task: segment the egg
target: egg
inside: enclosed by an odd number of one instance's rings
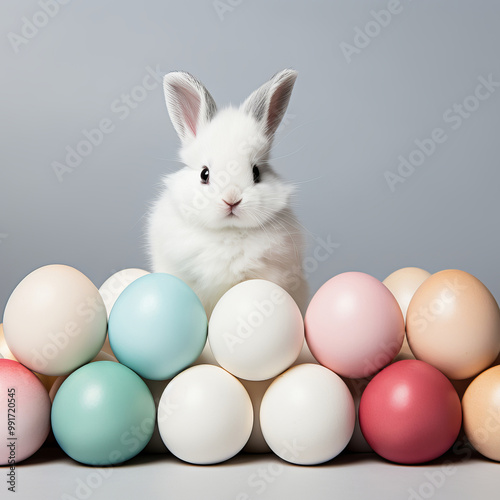
[[[111,348],[119,362],[124,364],[144,378],[155,380],[168,380],[194,362],[202,352],[207,339],[207,317],[201,302],[193,290],[184,281],[165,273],[151,273],[137,279],[124,289],[116,301],[110,315],[108,331]]]
[[[243,450],[244,452],[253,453],[267,453],[272,451],[266,442],[262,433],[260,421],[260,411],[262,399],[269,386],[273,382],[274,378],[262,381],[251,381],[240,379],[241,382],[250,396],[253,408],[253,427],[250,437]]]
[[[490,366],[500,352],[500,311],[495,299],[483,283],[469,273],[459,270],[443,270],[429,277],[418,289],[411,300],[407,315],[407,334],[410,347],[415,357],[433,365],[451,379],[460,380],[474,376]]]
[[[478,452],[492,460],[500,461],[500,366],[497,365],[485,371],[476,377],[470,384],[465,392],[462,400],[463,414],[463,424],[466,435],[470,442]]]
[[[149,272],[138,268],[127,268],[113,274],[103,283],[99,289],[99,292],[103,299],[106,309],[108,320],[112,308],[118,297],[127,286],[138,278],[150,273]],[[110,345],[108,336],[107,336],[104,344],[102,350],[114,356]]]
[[[414,267],[406,267],[391,273],[388,277],[383,280],[383,284],[389,289],[396,299],[402,311],[404,320],[406,321],[407,310],[412,297],[420,285],[431,275],[428,271]],[[416,359],[412,353],[405,334],[404,340],[400,351],[394,361],[406,359]]]
[[[304,342],[304,329],[303,320],[299,308],[290,295],[281,287],[267,280],[255,279],[237,284],[224,294],[214,308],[209,323],[208,338],[213,355],[220,365],[238,378],[255,381],[269,379],[281,373],[294,363],[302,350]]]
[[[45,375],[53,376],[66,374],[94,358],[100,350],[104,342],[106,334],[106,314],[104,304],[98,290],[88,278],[79,271],[69,266],[61,265],[50,265],[39,268],[28,275],[19,283],[10,296],[4,312],[4,333],[8,347],[17,360],[30,369]]]
[[[313,297],[306,311],[305,320],[306,341],[312,354],[319,363],[344,377],[351,378],[363,378],[372,375],[391,362],[401,348],[404,337],[404,321],[399,305],[390,291],[377,279],[365,273],[357,272],[346,272],[332,278],[319,288]]]
[[[78,462],[90,465],[111,465],[121,463],[137,455],[148,443],[153,433],[155,421],[155,404],[150,391],[142,379],[130,369],[118,363],[109,361],[98,361],[86,365],[71,373],[58,390],[52,406],[51,420],[54,436],[65,453]]]
[[[425,362],[417,360],[403,360],[390,365],[373,377],[362,394],[359,409],[360,428],[367,442],[377,454],[393,462],[405,464],[414,464],[426,462],[439,457],[451,447],[459,434],[462,418],[460,400],[450,381],[438,370]]]
[[[0,449],[0,465],[12,465],[20,462],[31,456],[42,446],[50,431],[50,399],[44,386],[34,374],[18,362],[10,359],[0,359],[0,407],[3,413],[3,419],[2,445]]]
[[[346,385],[338,375],[318,364],[301,364],[291,368],[275,379],[265,393],[260,407],[260,421],[263,435],[267,443],[274,453],[284,460],[294,464],[305,465],[321,464],[334,458],[346,447],[353,433],[355,422],[355,411],[353,399]]]
[[[253,412],[251,400],[243,385],[233,376],[221,368],[213,365],[199,365],[188,368],[172,379],[161,396],[158,411],[158,426],[161,437],[166,446],[175,456],[184,461],[195,464],[213,464],[225,461],[237,454],[244,446],[251,435],[253,423]]]

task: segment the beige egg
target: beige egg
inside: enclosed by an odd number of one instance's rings
[[[260,410],[263,397],[268,388],[276,378],[275,377],[268,380],[258,381],[251,381],[239,379],[249,394],[252,403],[254,418],[252,431],[249,439],[243,449],[244,452],[253,453],[267,453],[271,452],[271,449],[265,440],[261,429],[260,418]]]
[[[394,272],[384,279],[383,283],[392,293],[396,299],[401,309],[405,322],[406,320],[407,310],[412,297],[421,284],[431,275],[428,271],[414,267],[405,267]],[[408,343],[406,334],[400,351],[393,362],[409,359],[415,359]]]
[[[78,270],[66,265],[48,265],[35,270],[23,279],[13,291],[7,303],[4,314],[4,332],[7,343],[13,355],[24,365],[32,370],[48,376],[62,375],[70,372],[94,358],[100,350],[105,340],[107,323],[105,306],[98,290],[88,278]]]
[[[459,270],[443,270],[429,277],[415,292],[408,309],[406,326],[409,345],[416,358],[431,364],[451,379],[462,380],[476,375],[490,366],[500,353],[500,311],[495,299],[483,283],[470,274]]]
[[[500,367],[498,365],[489,369],[482,373],[474,379],[467,389],[462,399],[463,417],[463,426],[466,434],[469,440],[476,450],[483,455],[495,461],[500,461]]]

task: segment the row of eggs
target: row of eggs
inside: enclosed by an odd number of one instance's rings
[[[6,343],[17,359],[29,368],[48,375],[65,375],[93,358],[102,345],[106,334],[106,309],[110,312],[108,353],[115,355],[124,366],[108,361],[85,366],[52,387],[59,387],[52,411],[52,424],[57,440],[70,456],[85,463],[119,463],[143,449],[154,431],[175,455],[191,463],[216,463],[231,457],[247,444],[247,451],[269,451],[269,447],[284,459],[296,463],[320,463],[335,457],[350,441],[355,425],[354,402],[340,374],[354,392],[356,404],[369,381],[349,380],[371,377],[395,358],[412,357],[407,344],[403,346],[405,323],[412,351],[452,379],[467,379],[489,368],[500,350],[500,318],[495,300],[481,282],[463,271],[443,271],[432,276],[416,268],[403,268],[387,278],[383,284],[365,273],[344,273],[329,280],[314,296],[305,317],[307,345],[304,341],[304,327],[298,307],[283,289],[265,280],[253,280],[237,285],[222,298],[212,315],[206,344],[207,320],[200,302],[188,286],[173,276],[126,269],[107,280],[98,293],[86,277],[69,266],[45,266],[25,278],[10,297],[4,316]],[[401,372],[413,379],[405,391],[431,393],[441,387],[428,411],[442,413],[448,430],[443,449],[420,455],[414,450],[400,457],[387,438],[377,440],[377,430],[391,420],[386,412],[381,416],[381,394],[359,414],[363,433],[355,430],[352,444],[366,436],[375,451],[391,460],[410,463],[428,460],[448,449],[458,433],[461,416],[460,403],[450,383],[438,370],[418,361],[403,364],[385,383],[386,391],[401,390]],[[141,424],[139,434],[123,440],[123,432],[110,441],[113,454],[102,444],[110,429],[135,428],[129,420],[121,426],[110,416],[102,435],[94,427],[82,433],[82,424],[90,421],[84,402],[93,397],[94,410],[96,394],[100,394],[101,411],[120,420],[124,415]],[[156,392],[157,411],[151,403],[138,405],[146,414],[137,415],[118,406],[107,408],[107,399],[115,402],[125,379],[127,398],[133,397],[129,387],[136,373],[149,380],[146,395]],[[416,383],[429,377],[427,368],[444,383]],[[498,443],[483,453],[498,460]],[[481,412],[476,401],[471,407],[481,428]],[[402,442],[396,428],[392,426],[393,443]],[[307,361],[320,364],[300,364],[274,379],[291,365]],[[415,407],[406,415],[414,428]],[[421,405],[426,399],[419,396],[411,404]],[[127,450],[120,449],[119,442],[129,443]],[[431,447],[437,441],[431,438],[425,448]],[[114,379],[117,386],[102,386]],[[138,393],[145,397],[143,382]],[[191,364],[203,364],[184,371]]]

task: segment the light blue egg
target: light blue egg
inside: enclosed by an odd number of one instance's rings
[[[139,278],[133,282],[120,294],[113,307],[110,314],[108,329],[110,345],[117,359],[143,377],[152,380],[165,380],[171,378],[194,362],[202,352],[207,339],[207,317],[201,302],[193,290],[180,279],[165,273],[152,273]]]
[[[63,450],[76,461],[91,465],[103,465],[118,464],[135,456],[147,445],[153,433],[156,415],[153,396],[144,381],[130,369],[118,363],[109,361],[98,361],[86,365],[73,372],[62,384],[55,396],[51,412],[51,420],[54,436]]]

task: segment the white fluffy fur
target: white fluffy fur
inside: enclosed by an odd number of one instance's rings
[[[148,247],[153,271],[170,273],[182,279],[195,290],[209,315],[220,297],[235,284],[253,278],[260,278],[275,282],[289,292],[303,311],[308,300],[308,288],[302,272],[303,239],[300,227],[290,207],[290,199],[294,188],[285,182],[273,171],[268,162],[273,135],[285,111],[296,74],[285,69],[251,95],[240,108],[229,107],[217,112],[210,95],[200,83],[185,73],[173,73],[165,76],[165,90],[170,116],[182,141],[180,156],[185,167],[164,178],[164,188],[153,207],[148,220]],[[209,167],[210,177],[208,185],[201,182],[200,174],[204,166]],[[256,164],[260,171],[260,182],[255,183],[252,169]],[[239,205],[231,209],[226,202],[234,203],[241,199]],[[193,116],[199,120],[193,134]],[[190,123],[183,123],[186,113]],[[198,98],[192,98],[193,93],[197,93]],[[184,92],[177,92],[184,85]],[[186,94],[190,102],[185,102]]]

